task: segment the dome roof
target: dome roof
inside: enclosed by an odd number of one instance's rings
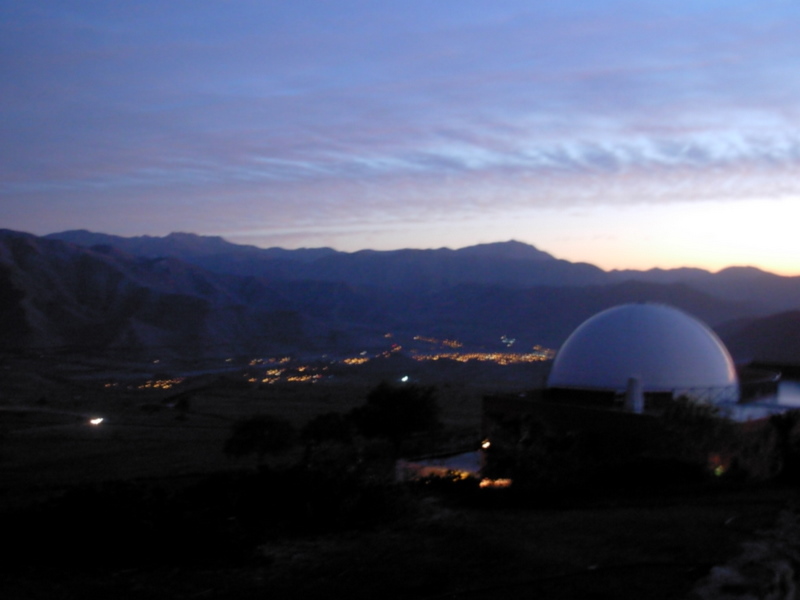
[[[733,362],[725,347],[715,334],[701,322],[677,309],[663,305],[642,303],[621,305],[604,311],[590,318],[575,330],[558,352],[549,377],[548,386],[552,388],[573,388],[623,391],[634,376],[640,380],[643,391],[673,391],[683,388],[712,388],[736,386],[737,378]]]

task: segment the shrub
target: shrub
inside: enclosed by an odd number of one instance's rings
[[[355,431],[354,425],[350,419],[340,413],[334,412],[329,412],[317,416],[313,418],[303,427],[301,435],[302,440],[307,443],[335,442],[346,443],[352,442]]]
[[[387,438],[396,444],[410,434],[440,429],[442,425],[440,420],[435,387],[411,385],[393,386],[384,381],[368,393],[366,404],[351,411],[350,416],[361,434],[368,438]]]
[[[277,455],[289,450],[294,444],[296,437],[295,429],[290,422],[282,418],[269,415],[257,415],[238,420],[233,424],[230,435],[226,441],[224,447],[225,454],[234,458],[255,454],[261,463],[266,455]]]

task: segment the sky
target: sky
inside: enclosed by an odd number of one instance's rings
[[[784,275],[800,275],[800,3],[793,0],[724,1],[508,0],[135,0],[0,0],[0,227],[43,234],[79,228],[125,236],[165,235],[173,230],[223,236],[231,242],[288,248],[329,246],[340,250],[460,247],[515,238],[570,261],[590,262],[606,269],[694,266],[712,270],[747,264]]]

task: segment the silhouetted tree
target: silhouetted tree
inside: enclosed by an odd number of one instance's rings
[[[746,428],[723,416],[717,406],[700,403],[684,397],[680,397],[671,403],[660,418],[664,429],[665,455],[688,463],[706,467],[709,472],[731,478],[743,478],[751,480],[766,480],[775,476],[780,470],[784,458],[781,443],[783,438],[780,424],[775,428],[776,421],[772,421],[770,426]],[[788,423],[782,429],[792,428]]]
[[[317,416],[308,421],[301,433],[302,440],[307,443],[333,442],[348,443],[352,441],[355,431],[354,423],[344,415],[336,412],[329,412]]]
[[[397,443],[409,434],[439,429],[441,425],[435,387],[431,386],[405,385],[395,386],[383,382],[369,392],[365,404],[351,411],[350,416],[361,434],[369,438],[383,437]]]
[[[190,397],[184,394],[177,399],[174,404],[174,408],[181,413],[185,413],[189,411],[190,407]]]
[[[774,415],[769,419],[776,436],[776,450],[779,454],[782,462],[782,477],[787,481],[800,481],[798,477],[800,473],[800,410],[793,410]]]
[[[226,455],[237,458],[253,454],[257,456],[259,462],[262,462],[266,455],[275,455],[283,453],[292,447],[296,438],[295,430],[291,423],[285,419],[270,415],[258,415],[238,420],[233,424],[230,435],[224,445],[224,451]]]
[[[701,465],[706,464],[710,455],[722,451],[728,454],[741,445],[739,430],[731,421],[722,417],[719,407],[680,396],[668,404],[660,418],[665,434],[663,452],[673,457]]]

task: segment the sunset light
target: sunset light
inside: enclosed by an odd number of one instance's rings
[[[184,5],[146,1],[111,9],[99,4],[47,2],[8,4],[0,24],[5,60],[0,85],[6,117],[0,124],[0,202],[3,227],[41,235],[79,228],[130,237],[188,231],[261,247],[360,249],[453,248],[514,239],[542,248],[558,258],[595,264],[604,269],[753,266],[785,275],[800,275],[792,240],[800,195],[797,97],[800,92],[800,46],[796,42],[800,11],[792,2],[679,3],[666,10],[658,3],[443,2],[439,11],[420,1],[350,5],[315,1],[288,4],[193,2],[189,23]]]

